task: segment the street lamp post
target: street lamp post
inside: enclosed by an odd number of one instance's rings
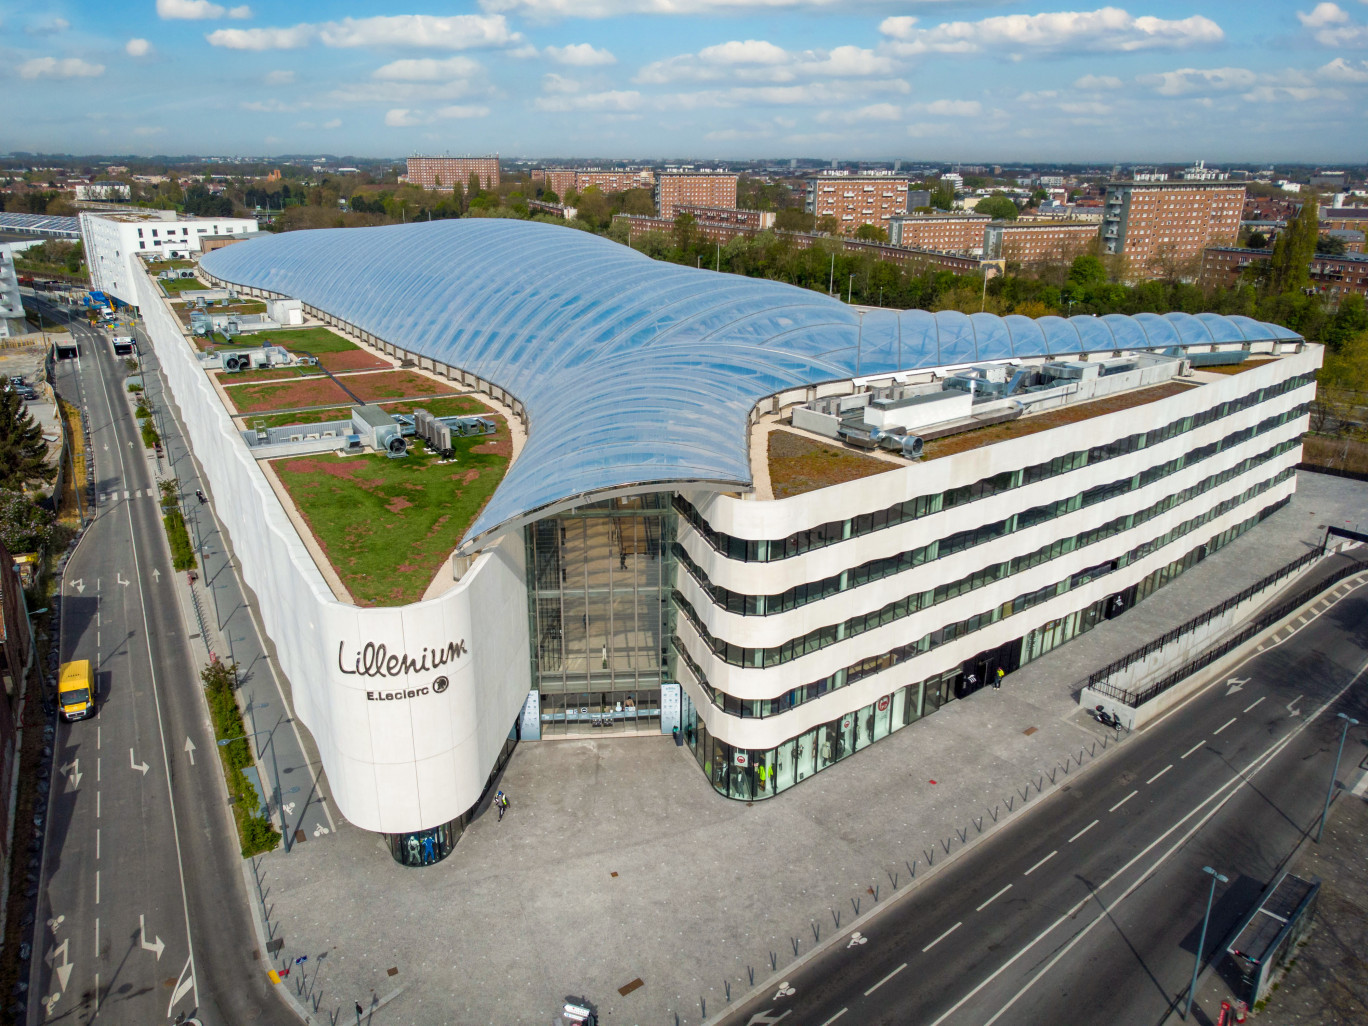
[[[1228,883],[1229,879],[1211,867],[1205,865],[1202,871],[1212,877],[1208,901],[1199,940],[1195,954],[1193,975],[1183,1015],[1184,1021],[1188,1018],[1194,1000],[1211,909],[1214,902],[1214,892],[1217,882]]]
[[[829,295],[834,297],[834,274],[835,254],[833,253],[831,260],[831,266],[829,276]]]
[[[1344,720],[1344,724],[1340,743],[1328,787],[1325,801],[1316,836],[1316,843],[1320,842],[1332,797],[1348,729],[1352,726],[1358,725],[1359,721],[1342,712],[1337,714],[1338,718]]]
[[[848,292],[847,303],[850,304],[853,296],[853,279],[856,275],[852,273],[849,277],[848,286]]]
[[[863,318],[866,311],[862,309],[858,313],[859,320],[858,325],[857,343],[856,364],[855,371],[858,378],[861,372],[862,332]]]

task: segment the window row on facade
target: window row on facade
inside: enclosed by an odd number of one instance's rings
[[[739,748],[714,736],[686,691],[682,707],[682,734],[713,787],[725,797],[748,801],[767,799],[871,744],[931,714],[957,695],[964,671],[959,666],[894,690],[864,707],[852,710],[765,750]],[[1109,599],[1104,598],[1033,630],[1012,642],[1015,669],[1096,626],[1105,619]],[[1284,506],[1285,498],[1215,536],[1178,559],[1150,573],[1131,589],[1134,601],[1139,601]]]
[[[773,699],[739,699],[713,688],[677,635],[671,642],[713,703],[728,713],[743,717],[762,717],[779,714],[904,661],[919,656],[974,631],[1062,595],[1093,580],[1136,562],[1292,477],[1295,468],[1288,468],[1116,557],[1090,565],[1061,580],[1023,594],[970,617],[938,627],[917,640],[847,666],[824,678],[792,689]],[[738,666],[772,666],[905,617],[931,605],[939,589],[909,596],[869,614],[815,632],[775,649],[750,649],[724,643],[722,651],[677,592],[676,602],[704,643],[712,647],[717,657]],[[956,583],[968,589],[990,582],[978,574]],[[815,647],[798,652],[796,643]]]
[[[877,610],[808,632],[781,645],[768,648],[746,648],[713,636],[703,623],[690,602],[678,591],[674,592],[675,603],[697,627],[700,637],[718,657],[735,666],[773,666],[799,658],[894,619],[913,614],[940,602],[1011,575],[1003,570],[1012,560],[984,568],[959,580],[902,598]],[[1119,517],[1108,523],[1073,536],[1070,552],[1138,526],[1300,445],[1299,439],[1289,439],[1230,468],[1165,497],[1145,509]],[[1023,570],[1053,558],[1053,543],[1024,556]],[[1058,501],[1066,505],[1077,500],[1076,496]]]
[[[1021,469],[1002,472],[965,485],[913,498],[880,510],[849,519],[828,522],[781,539],[743,539],[715,530],[695,507],[681,496],[675,496],[675,508],[718,553],[736,561],[765,562],[782,560],[987,497],[1035,483],[1148,448],[1314,382],[1314,372],[1295,376],[1145,432],[1139,432],[1098,446],[1066,453]]]
[[[902,572],[914,567],[999,538],[1144,487],[1305,415],[1308,407],[1303,405],[1193,450],[1127,478],[1102,484],[1080,493],[1023,511],[995,522],[959,532],[906,551],[867,562],[817,581],[805,582],[773,595],[751,595],[738,592],[713,584],[681,545],[675,544],[675,556],[718,607],[733,613],[750,616],[779,614]]]

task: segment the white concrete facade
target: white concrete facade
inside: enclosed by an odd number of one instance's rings
[[[809,729],[867,706],[899,688],[931,677],[1130,586],[1289,494],[1296,488],[1294,478],[1268,484],[1298,462],[1307,416],[1298,410],[1315,395],[1311,381],[1144,448],[769,563],[729,558],[681,516],[678,541],[710,585],[744,595],[773,596],[1013,515],[1131,477],[1277,417],[1285,421],[1137,488],[895,573],[770,615],[745,615],[719,606],[681,561],[676,589],[710,636],[744,650],[769,649],[1036,550],[1058,539],[1079,535],[1140,512],[1187,488],[1206,488],[1186,501],[1078,548],[806,653],[774,664],[745,656],[741,666],[718,655],[687,615],[679,615],[675,632],[688,658],[679,660],[678,676],[711,735],[741,749],[769,749]],[[1309,345],[1300,352],[1134,409],[1094,418],[779,501],[754,501],[721,494],[686,496],[712,530],[737,538],[774,541],[891,507],[1162,426],[1310,373],[1320,366],[1321,348]],[[710,689],[741,700],[776,699],[796,687],[841,673],[846,668],[1119,557],[1226,502],[1234,507],[1104,575],[782,712],[743,718],[714,705],[690,663],[700,669]],[[1284,450],[1240,471],[1243,462],[1281,446]]]
[[[292,690],[293,708],[317,744],[338,810],[353,824],[381,833],[401,833],[426,829],[457,819],[476,803],[530,689],[527,608],[522,540],[515,536],[483,551],[456,585],[436,598],[396,608],[362,608],[336,600],[260,468],[233,424],[176,321],[147,273],[134,275],[132,301],[139,307],[196,456],[210,481],[217,516],[228,533]]]
[[[136,278],[141,277],[138,259],[186,258],[201,251],[201,239],[210,236],[251,234],[257,231],[257,222],[250,218],[205,218],[178,215],[173,211],[151,210],[130,210],[113,213],[85,211],[80,214],[81,234],[85,244],[93,288],[104,292],[127,304],[136,305]]]

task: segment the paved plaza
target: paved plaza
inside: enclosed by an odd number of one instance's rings
[[[1368,529],[1368,484],[1303,472],[1290,505],[1132,610],[1010,675],[1001,691],[981,690],[769,800],[748,805],[717,796],[688,752],[664,736],[520,744],[499,784],[512,799],[505,819],[483,814],[468,828],[450,858],[432,868],[408,869],[393,862],[379,837],[338,821],[337,832],[257,860],[276,967],[309,956],[282,986],[297,996],[315,1022],[352,1023],[356,1001],[380,1024],[550,1024],[568,997],[584,997],[597,1006],[604,1024],[698,1024],[759,982],[779,971],[991,830],[1030,830],[1029,809],[1075,775],[1105,756],[1113,742],[1077,705],[1076,685],[1088,672],[1224,599],[1321,542],[1326,525]]]

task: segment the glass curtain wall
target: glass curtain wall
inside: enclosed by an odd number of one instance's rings
[[[539,692],[542,737],[592,733],[654,733],[660,730],[660,696],[666,641],[671,633],[668,598],[673,582],[674,517],[668,492],[599,501],[535,523],[526,528],[534,686]]]

